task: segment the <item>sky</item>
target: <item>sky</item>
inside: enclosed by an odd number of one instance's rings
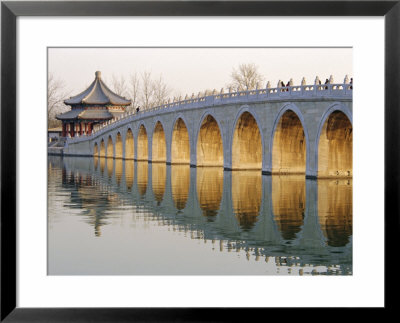
[[[335,83],[342,83],[346,75],[352,77],[353,66],[352,57],[352,48],[203,48],[137,48],[48,48],[48,72],[63,82],[67,91],[74,95],[83,91],[94,79],[96,71],[101,71],[103,80],[112,88],[112,79],[122,77],[128,80],[133,73],[151,72],[153,78],[157,78],[161,76],[170,89],[172,94],[190,95],[206,89],[217,89],[226,88],[231,79],[232,70],[240,64],[254,63],[265,79],[265,85],[269,80],[274,88],[280,79],[286,84],[292,77],[295,85],[300,84],[302,77],[306,78],[307,84],[313,84],[317,74],[323,83],[332,74]]]

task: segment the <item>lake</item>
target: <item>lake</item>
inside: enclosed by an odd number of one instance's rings
[[[170,165],[129,160],[86,157],[68,157],[48,156],[48,275],[55,275],[352,275],[352,179],[331,179],[309,180],[303,175],[262,175],[261,171],[225,171],[219,167],[201,167],[193,168],[188,165]]]

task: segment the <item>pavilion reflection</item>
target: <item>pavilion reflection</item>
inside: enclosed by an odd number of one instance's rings
[[[223,188],[223,176],[224,172],[222,167],[197,167],[197,182],[196,186],[197,190],[197,196],[200,208],[202,209],[204,216],[209,217],[209,220],[216,216],[220,208],[222,198]]]
[[[152,185],[154,197],[158,204],[159,205],[162,201],[164,196],[166,185],[166,167],[167,167],[165,163],[158,163],[154,162],[151,164],[152,170]]]
[[[291,175],[279,176],[272,176],[272,202],[274,218],[284,240],[292,240],[296,238],[296,234],[300,232],[304,221],[306,200],[305,192],[306,188],[305,175]]]
[[[261,207],[262,193],[262,183],[261,172],[257,170],[241,170],[232,172],[232,198],[233,212],[240,226],[243,230],[251,230],[257,221]]]
[[[341,247],[346,245],[349,243],[352,232],[352,179],[334,180],[325,179],[318,181],[318,212],[320,225],[329,246],[336,247]]]
[[[67,207],[80,210],[80,214],[87,217],[85,221],[86,222],[93,227],[95,236],[101,236],[101,227],[108,224],[109,215],[107,213],[110,208],[115,208],[120,204],[120,200],[118,194],[105,190],[96,178],[87,173],[83,174],[75,172],[67,172],[63,167],[62,186],[70,191],[70,200]]]
[[[171,185],[172,195],[175,207],[179,210],[181,210],[185,208],[188,197],[190,186],[190,165],[171,165]]]

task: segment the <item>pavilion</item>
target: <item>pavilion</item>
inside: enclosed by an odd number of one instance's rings
[[[65,104],[71,106],[71,110],[62,114],[56,116],[57,119],[62,121],[62,137],[70,137],[86,135],[90,135],[95,124],[102,123],[120,116],[125,112],[126,107],[131,104],[131,100],[125,98],[112,92],[101,79],[101,71],[95,71],[95,79],[87,89],[79,94],[64,101]]]

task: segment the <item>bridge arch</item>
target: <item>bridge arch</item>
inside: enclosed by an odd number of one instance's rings
[[[102,138],[100,144],[100,157],[106,157],[106,153],[105,144],[104,138]]]
[[[235,120],[232,135],[232,142],[231,146],[232,154],[232,169],[262,169],[263,141],[262,133],[259,126],[261,123],[256,113],[247,107],[244,107],[238,112]]]
[[[106,151],[106,157],[109,158],[113,158],[114,156],[114,149],[112,137],[110,134],[108,137]]]
[[[93,155],[96,157],[98,157],[99,153],[99,149],[98,144],[96,141],[94,144],[93,151]]]
[[[173,124],[172,130],[171,149],[171,164],[190,164],[190,139],[189,135],[188,124],[181,113],[175,120]]]
[[[141,161],[148,160],[148,138],[147,131],[145,126],[142,122],[139,127],[137,138],[137,160]]]
[[[196,134],[197,134],[196,147],[196,166],[224,166],[224,147],[222,135],[221,126],[219,122],[215,116],[210,112],[206,111],[203,115],[200,121]]]
[[[124,158],[123,157],[123,143],[122,136],[120,132],[118,132],[116,136],[115,143],[115,158],[120,159]]]
[[[352,177],[352,115],[348,108],[340,103],[337,103],[328,108],[322,117],[319,126],[315,146],[315,158],[318,177]]]
[[[269,149],[270,153],[268,157],[268,161],[271,166],[272,173],[295,174],[306,174],[307,159],[309,155],[309,138],[308,133],[303,115],[296,105],[292,104],[287,104],[281,108],[274,121],[273,129],[270,138]]]
[[[165,133],[165,128],[160,120],[157,120],[155,124],[153,129],[152,144],[152,161],[155,162],[166,162],[167,158],[167,149]]]
[[[132,129],[129,126],[128,128],[125,135],[125,156],[124,154],[125,159],[134,159],[134,138]]]

